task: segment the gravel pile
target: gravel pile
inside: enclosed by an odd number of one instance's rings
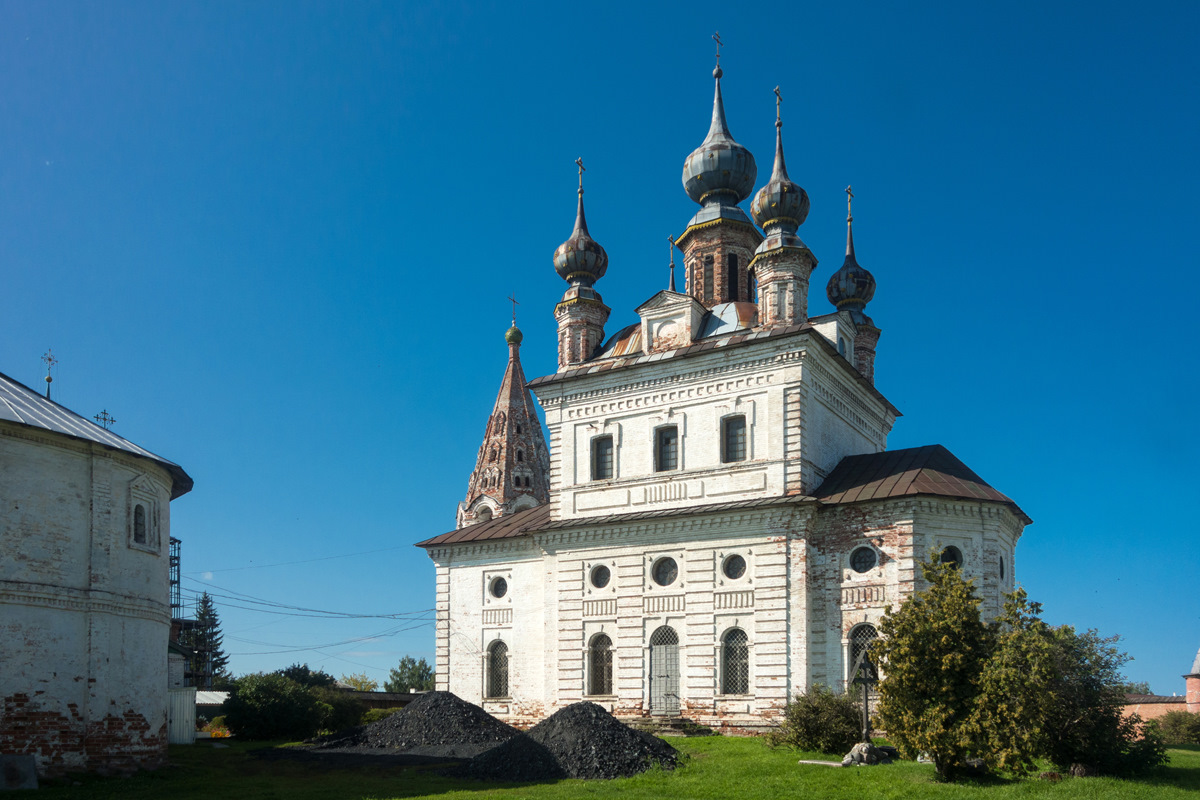
[[[517,730],[492,716],[479,707],[465,701],[450,692],[431,692],[420,695],[400,711],[377,722],[325,738],[313,749],[349,752],[364,752],[370,750],[387,750],[409,754],[443,757],[470,758],[518,735]]]
[[[608,779],[635,775],[656,764],[666,769],[674,769],[679,752],[659,738],[627,727],[598,705],[590,702],[580,702],[563,708],[525,733],[512,738],[477,756],[454,773],[462,776],[483,779],[518,781],[537,781],[563,778]]]

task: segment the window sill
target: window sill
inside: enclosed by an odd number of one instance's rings
[[[585,694],[583,696],[585,700],[592,701],[601,701],[610,702],[618,700],[618,696],[614,694],[599,695]]]

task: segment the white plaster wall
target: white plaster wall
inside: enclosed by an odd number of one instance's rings
[[[168,566],[170,477],[154,462],[12,423],[0,425],[0,551],[6,555],[0,562],[0,699],[4,704],[0,727],[0,748],[6,752],[34,752],[44,773],[95,767],[99,760],[120,769],[122,757],[149,766],[165,757],[167,641],[169,633]],[[158,506],[154,540],[143,547],[131,544],[130,493]],[[37,713],[51,732],[41,739],[12,722],[18,714]]]

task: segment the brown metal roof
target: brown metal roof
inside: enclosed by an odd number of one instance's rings
[[[845,457],[816,491],[815,496],[825,502],[833,504],[851,503],[913,495],[929,495],[1007,503],[1028,524],[1033,522],[1010,498],[993,488],[942,445],[927,446]]]
[[[469,526],[436,536],[416,544],[416,546],[425,548],[446,545],[516,537],[524,535],[526,531],[544,528],[550,519],[550,508],[547,503],[512,514],[502,516],[489,521]]]

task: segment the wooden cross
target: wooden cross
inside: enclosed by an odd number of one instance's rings
[[[713,34],[712,39],[716,42],[717,48],[716,57],[717,63],[718,68],[719,66],[719,60],[721,55],[720,51],[723,43],[720,38],[719,31]]]
[[[512,324],[515,328],[516,325],[515,316],[516,307],[520,303],[511,295],[506,299],[510,300],[513,305],[512,316]]]
[[[106,430],[108,430],[112,424],[115,424],[116,420],[105,410],[94,416],[94,419]]]
[[[775,86],[774,93],[777,99],[776,101],[777,111],[777,126],[781,125],[780,107],[781,105],[781,94],[779,86]]]
[[[852,188],[849,184],[844,191],[847,195],[848,213],[848,218],[852,217],[851,216],[851,204],[853,197]]]
[[[579,177],[579,193],[582,194],[583,193],[582,182],[582,176],[586,169],[583,164],[581,157],[574,160],[578,167]]]

